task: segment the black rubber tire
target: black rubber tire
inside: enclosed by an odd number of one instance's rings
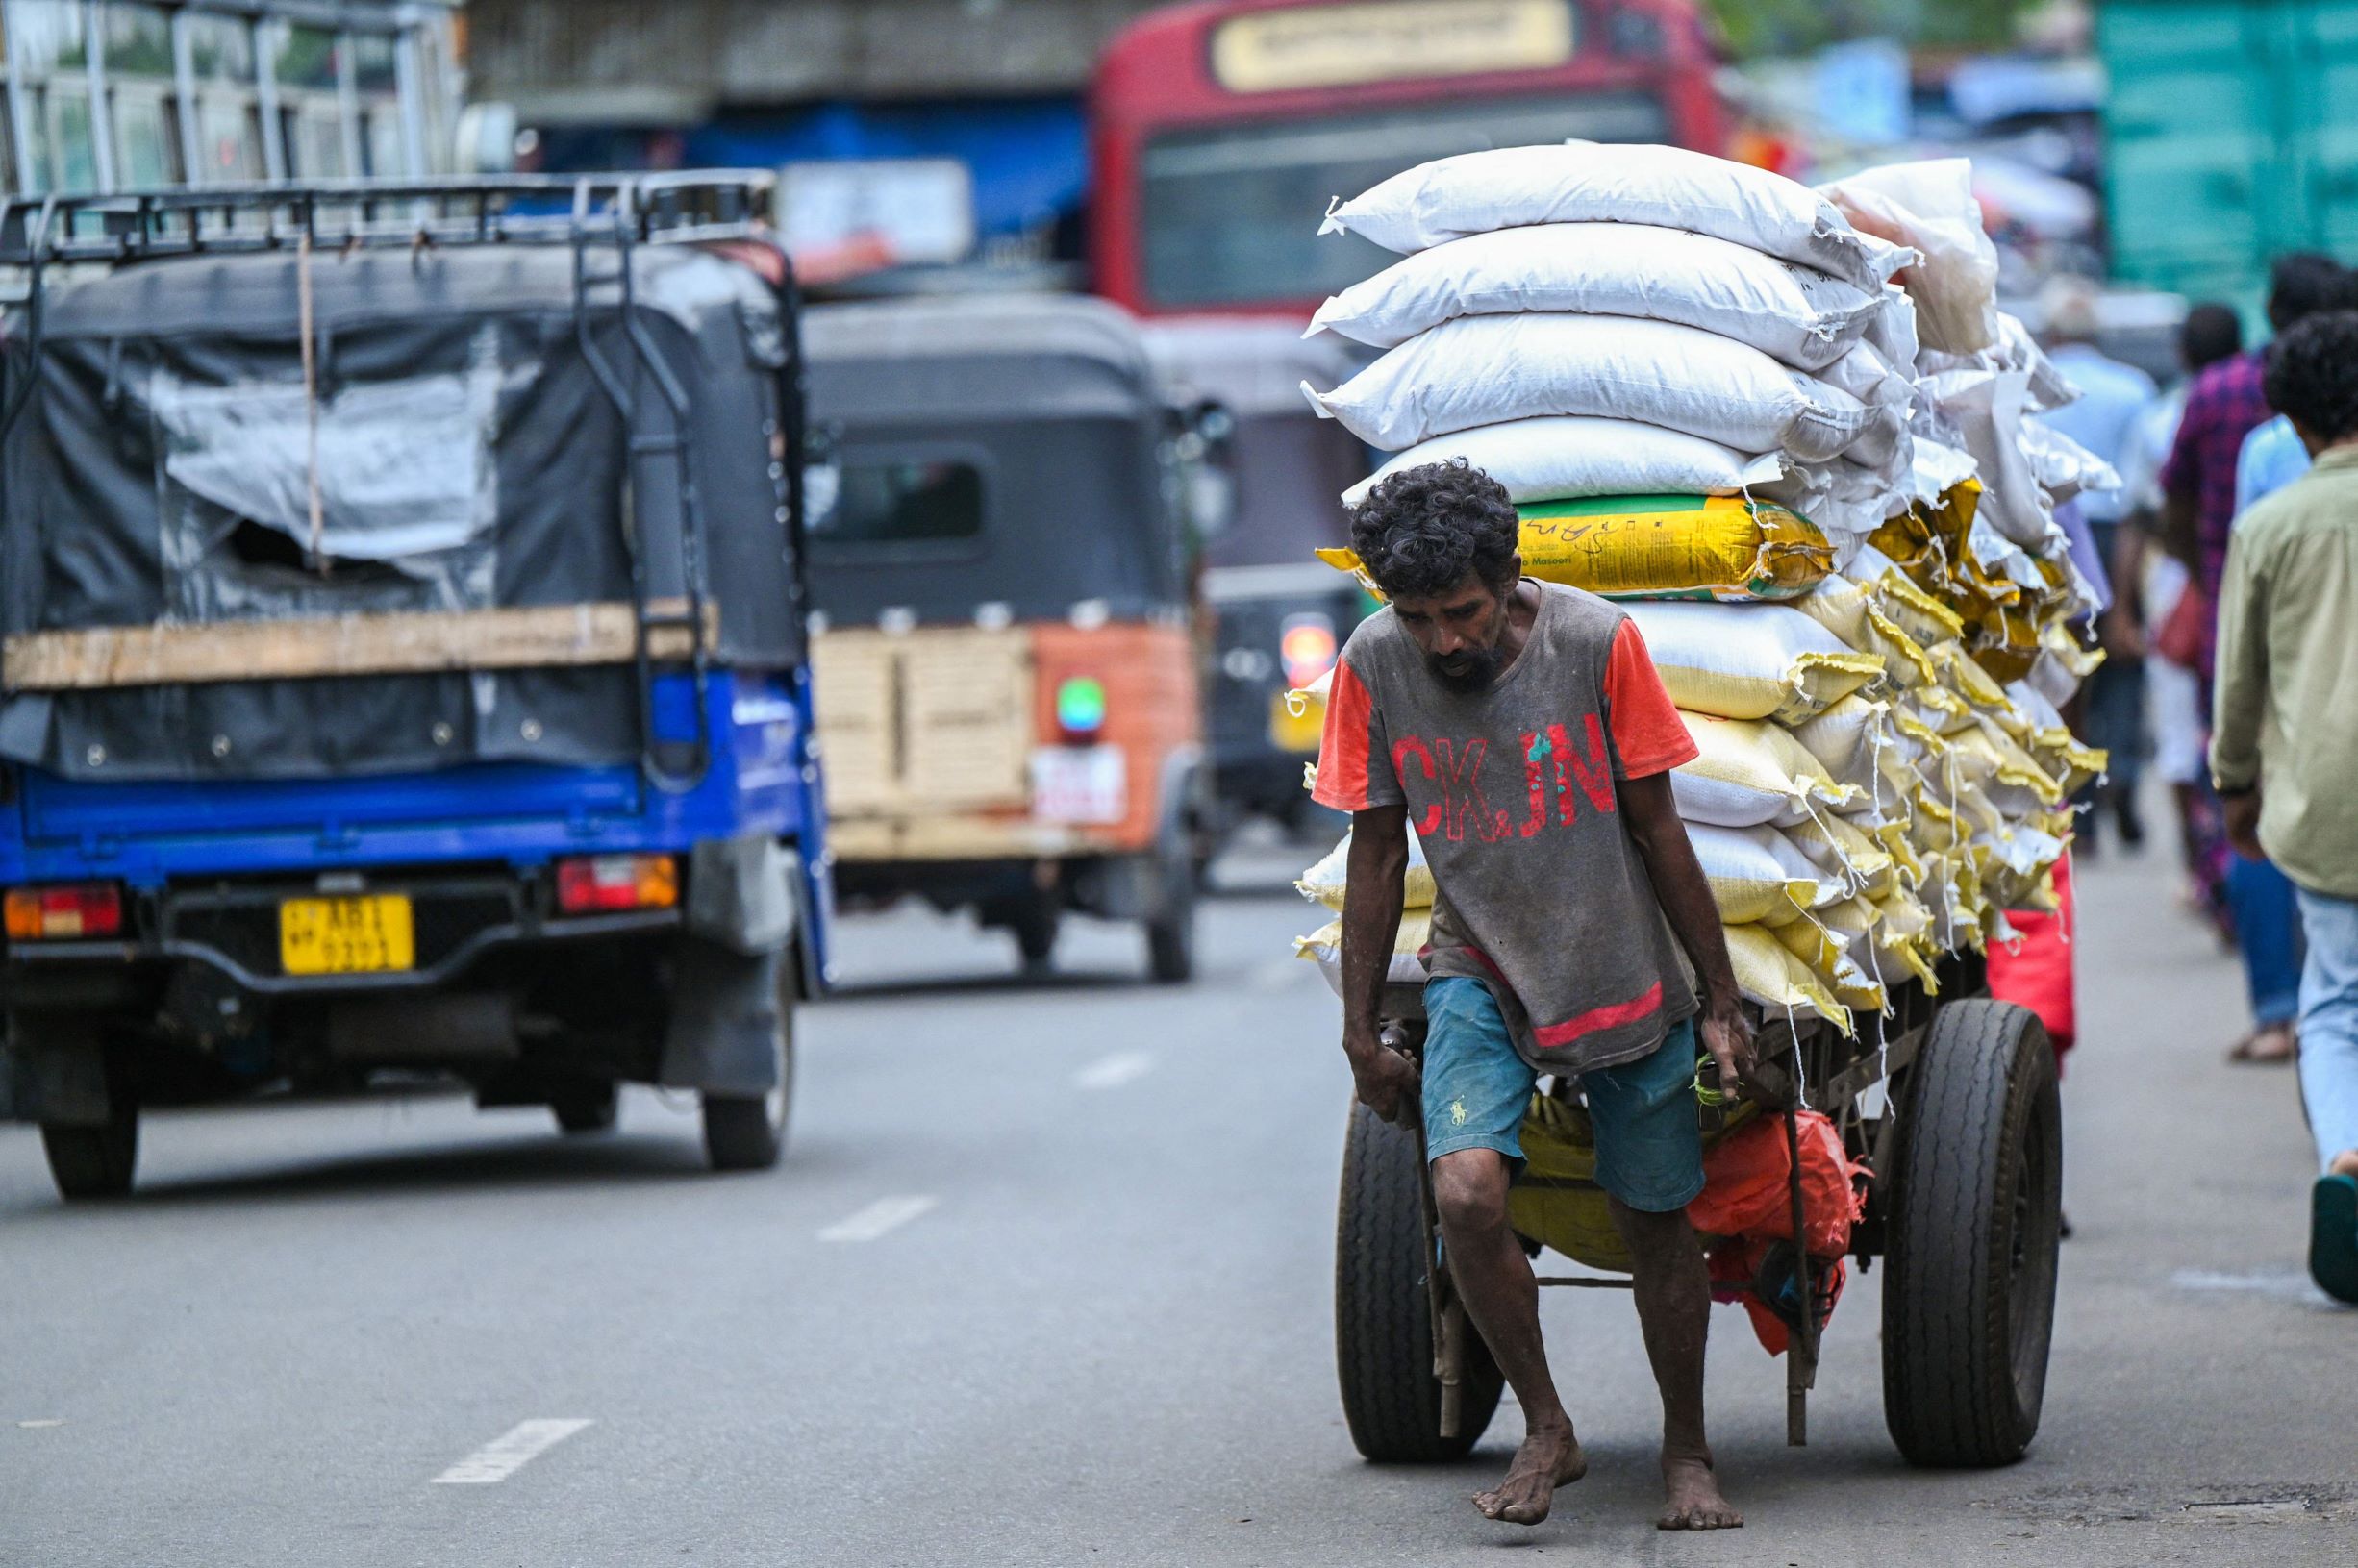
[[[138,1113],[136,1108],[119,1111],[110,1122],[99,1126],[41,1125],[42,1143],[54,1183],[62,1197],[71,1201],[122,1198],[133,1190],[138,1152]]]
[[[1440,1432],[1442,1388],[1434,1370],[1422,1224],[1416,1137],[1353,1103],[1343,1158],[1337,1228],[1335,1323],[1341,1397],[1354,1444],[1365,1457],[1379,1462],[1436,1463],[1460,1459],[1469,1453],[1491,1422],[1502,1394],[1503,1377],[1477,1333],[1468,1325],[1460,1433],[1444,1440]]]
[[[765,1096],[740,1097],[705,1094],[701,1098],[703,1134],[710,1167],[717,1173],[772,1169],[782,1157],[788,1139],[794,1085],[793,1014],[790,994],[780,997],[780,1026],[776,1041],[779,1086]],[[782,988],[792,985],[790,974],[782,983]]]
[[[2042,1412],[2053,1319],[2061,1218],[2061,1122],[2055,1057],[2038,1017],[2015,1005],[1969,999],[1941,1007],[1903,1085],[1891,1182],[1888,1269],[1883,1288],[1884,1401],[1889,1432],[1907,1460],[1921,1466],[1991,1467],[2019,1461],[2036,1435]]]
[[[569,1136],[591,1135],[611,1132],[618,1121],[618,1085],[611,1081],[569,1087],[552,1099],[550,1108],[561,1132]]]
[[[1158,984],[1180,984],[1192,981],[1194,974],[1199,881],[1192,861],[1182,854],[1166,857],[1158,909],[1145,922],[1149,976]]]
[[[1014,912],[1010,926],[1023,968],[1028,973],[1043,972],[1050,968],[1061,927],[1061,909],[1045,895],[1040,895]]]

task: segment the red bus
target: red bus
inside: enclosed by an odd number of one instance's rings
[[[1097,292],[1142,314],[1309,314],[1323,297],[1376,271],[1385,258],[1367,241],[1315,235],[1325,205],[1425,160],[1483,148],[1567,140],[1660,141],[1723,153],[1729,128],[1713,78],[1718,62],[1690,0],[1208,0],[1154,11],[1115,39],[1102,60],[1093,93],[1092,258]]]

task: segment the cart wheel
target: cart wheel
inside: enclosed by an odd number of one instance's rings
[[[559,1128],[564,1134],[574,1136],[595,1134],[612,1131],[616,1126],[618,1115],[618,1086],[612,1080],[569,1085],[552,1098],[550,1108]]]
[[[2061,1214],[2061,1123],[2054,1054],[2043,1026],[2028,1009],[1983,999],[1944,1005],[1934,1016],[1903,1094],[1890,1197],[1891,1233],[1882,1308],[1886,1424],[1904,1457],[1919,1465],[1987,1467],[2020,1459],[2039,1428],[2051,1337]]]
[[[1336,1332],[1342,1401],[1355,1446],[1370,1461],[1441,1462],[1465,1457],[1489,1425],[1501,1396],[1503,1378],[1476,1332],[1467,1332],[1460,1431],[1453,1438],[1441,1436],[1442,1385],[1436,1376],[1418,1179],[1417,1138],[1353,1104],[1342,1174],[1337,1233]]]
[[[128,1195],[133,1188],[138,1148],[138,1113],[136,1108],[123,1108],[108,1122],[97,1126],[43,1124],[40,1131],[43,1147],[57,1191],[67,1200],[117,1198]]]
[[[701,1101],[704,1138],[710,1166],[716,1172],[764,1170],[776,1166],[784,1151],[790,1115],[794,1076],[793,1023],[791,969],[790,964],[781,968],[781,993],[774,1047],[776,1054],[776,1086],[764,1095],[740,1097],[704,1094]]]

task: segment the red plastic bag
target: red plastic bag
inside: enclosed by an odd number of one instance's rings
[[[1706,1187],[1686,1210],[1693,1226],[1707,1235],[1793,1240],[1789,1178],[1791,1168],[1783,1114],[1766,1110],[1705,1151]],[[1839,1257],[1846,1252],[1852,1226],[1864,1211],[1864,1195],[1854,1179],[1869,1173],[1850,1160],[1833,1123],[1821,1113],[1803,1109],[1798,1115],[1807,1252],[1819,1258]]]
[[[2026,1007],[2041,1018],[2060,1058],[2075,1042],[2076,1027],[2073,901],[2070,859],[2068,854],[2054,868],[2055,888],[2061,912],[2009,911],[2007,918],[2022,937],[2019,944],[1993,942],[1988,952],[1990,991],[1995,999]]]
[[[1770,1242],[1793,1239],[1789,1155],[1783,1114],[1765,1111],[1705,1151],[1706,1187],[1686,1210],[1697,1232],[1718,1239],[1710,1246],[1709,1262],[1717,1299],[1743,1304],[1761,1344],[1773,1356],[1784,1354],[1790,1337],[1786,1324],[1749,1289]],[[1820,1112],[1798,1112],[1806,1252],[1821,1264],[1833,1263],[1820,1290],[1827,1317],[1846,1279],[1843,1258],[1855,1223],[1863,1215],[1865,1167],[1852,1162],[1833,1123]]]

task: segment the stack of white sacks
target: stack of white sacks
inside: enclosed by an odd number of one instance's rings
[[[1677,149],[1576,143],[1467,155],[1415,168],[1331,211],[1326,231],[1359,234],[1406,259],[1324,305],[1313,324],[1386,351],[1366,371],[1312,402],[1395,460],[1345,503],[1394,469],[1460,457],[1493,475],[1533,520],[1597,498],[1648,498],[1647,507],[1591,506],[1583,516],[1645,514],[1646,537],[1593,523],[1579,557],[1623,597],[1701,751],[1672,783],[1720,908],[1741,982],[1756,1004],[1850,1026],[1909,980],[1930,986],[1942,953],[2011,937],[2004,911],[2053,907],[2052,871],[2070,836],[2066,798],[2103,762],[2066,732],[2056,710],[2091,665],[2063,626],[2088,605],[2052,510],[2078,490],[2113,483],[2101,462],[2026,417],[2073,395],[2019,327],[1994,309],[1995,267],[1962,161],[1873,171],[1820,193],[1770,173]],[[1657,581],[1627,597],[1649,564],[1709,552],[1663,549],[1665,498],[1735,496],[1778,503],[1824,535],[1811,571],[1756,574],[1757,599],[1712,582]],[[1413,871],[1393,978],[1414,980],[1434,890],[1421,862]],[[1345,850],[1341,846],[1301,879],[1304,894],[1340,911]],[[1336,977],[1340,925],[1296,944]]]

